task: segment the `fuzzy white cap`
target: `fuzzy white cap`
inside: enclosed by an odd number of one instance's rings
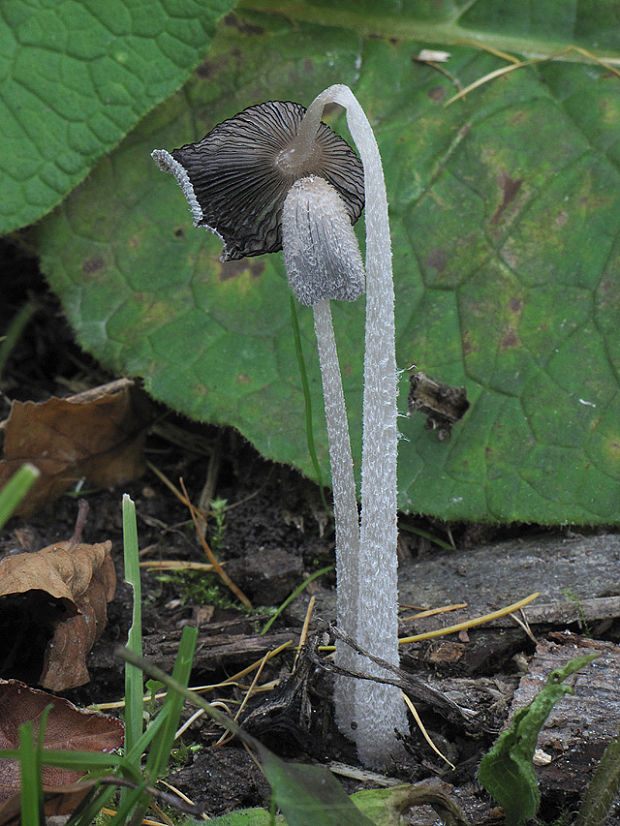
[[[364,292],[364,268],[357,240],[348,213],[336,189],[321,177],[313,175],[296,181],[289,191],[284,203],[282,215],[282,231],[283,251],[289,283],[299,301],[306,306],[313,306],[325,299],[354,301]]]

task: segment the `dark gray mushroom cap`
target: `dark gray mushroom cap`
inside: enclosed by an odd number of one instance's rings
[[[346,142],[325,124],[320,124],[311,152],[304,158],[297,158],[295,139],[306,109],[298,103],[271,101],[250,107],[218,125],[197,143],[186,145],[170,153],[158,149],[151,154],[161,168],[175,175],[190,205],[196,226],[203,226],[217,233],[224,243],[221,261],[279,251],[282,247],[282,207],[288,192],[296,180],[314,174],[326,179],[339,193],[352,224],[359,218],[364,205],[364,179],[361,161]]]

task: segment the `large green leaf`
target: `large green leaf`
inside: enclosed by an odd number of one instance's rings
[[[450,519],[594,523],[619,521],[620,438],[619,341],[616,331],[620,298],[617,216],[620,206],[620,79],[597,62],[549,62],[518,69],[445,106],[457,89],[508,63],[474,45],[452,45],[446,74],[415,61],[420,49],[444,45],[467,36],[490,46],[515,40],[544,55],[578,32],[581,45],[600,39],[620,59],[620,37],[603,36],[611,5],[539,3],[528,24],[513,10],[499,21],[496,2],[467,3],[459,20],[460,3],[410,4],[374,0],[345,4],[334,14],[319,3],[292,5],[286,16],[247,11],[221,28],[203,64],[182,91],[152,113],[39,228],[38,237],[44,268],[85,348],[116,370],[144,376],[151,394],[195,418],[234,425],[266,455],[313,473],[306,446],[301,385],[290,322],[289,292],[280,254],[220,264],[218,239],[192,227],[186,204],[172,177],[159,173],[148,156],[151,148],[173,148],[201,137],[211,126],[248,105],[271,98],[307,103],[325,86],[339,81],[353,87],[373,124],[384,160],[391,216],[397,303],[397,359],[403,369],[413,362],[441,381],[466,385],[473,405],[448,441],[440,442],[419,414],[401,419],[400,506]],[[356,457],[360,452],[363,333],[363,301],[334,309]],[[326,476],[328,461],[311,313],[300,307],[300,321],[315,410],[315,437]],[[402,375],[400,407],[406,411],[407,375]],[[332,122],[346,136],[343,117]]]
[[[116,145],[146,112],[178,89],[203,56],[218,18],[233,7],[236,0],[175,0],[174,4],[161,0],[44,0],[10,0],[0,5],[0,171],[3,181],[0,205],[0,234],[35,221],[50,210],[89,172],[94,162]]]
[[[400,0],[340,0],[336,6],[331,0],[307,0],[303,4],[295,0],[274,0],[267,5],[264,0],[242,0],[243,8],[265,9],[300,20],[323,23],[328,19],[331,25],[354,29],[363,34],[447,44],[466,41],[497,49],[512,49],[526,55],[539,57],[560,51],[571,45],[589,49],[592,55],[618,62],[618,28],[620,21],[616,0],[574,0],[569,5],[562,0],[532,0],[516,3],[509,0],[417,0],[411,3]]]

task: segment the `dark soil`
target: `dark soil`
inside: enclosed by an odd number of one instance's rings
[[[291,469],[264,461],[238,433],[191,422],[158,407],[156,423],[147,439],[146,459],[177,486],[182,477],[191,500],[196,503],[207,484],[210,498],[227,500],[221,537],[214,518],[209,523],[208,536],[230,575],[256,606],[278,606],[308,575],[333,562],[333,525],[316,486]],[[146,655],[169,669],[182,626],[199,623],[199,652],[190,685],[214,685],[247,667],[273,648],[284,635],[298,639],[301,625],[290,613],[278,618],[257,649],[256,637],[271,613],[239,611],[238,602],[223,586],[208,590],[217,580],[204,574],[187,578],[143,570],[143,612]],[[90,508],[83,538],[86,543],[111,539],[119,583],[115,599],[108,606],[108,626],[88,657],[91,682],[65,695],[78,705],[116,701],[123,696],[123,667],[113,650],[125,642],[130,621],[131,591],[123,582],[121,496],[128,492],[136,504],[140,545],[143,561],[174,560],[206,562],[186,508],[150,468],[140,479],[112,490],[81,491]],[[77,346],[55,297],[50,294],[35,262],[15,246],[6,243],[0,250],[4,265],[0,309],[0,336],[28,297],[36,299],[39,308],[20,338],[1,376],[0,420],[7,417],[13,399],[42,401],[53,395],[64,396],[114,379]],[[272,691],[258,694],[245,709],[247,728],[281,756],[307,762],[357,764],[353,748],[335,729],[331,716],[331,676],[314,667],[308,668],[306,689],[312,710],[310,722],[303,725],[290,676],[295,652],[286,651],[266,664],[257,683],[281,682]],[[239,808],[269,805],[269,787],[253,760],[237,742],[215,745],[223,732],[203,717],[186,730],[169,781],[212,816]],[[507,707],[488,710],[487,725],[477,733],[468,732],[429,706],[421,704],[425,724],[440,747],[457,765],[456,773],[449,772],[416,731],[409,737],[407,758],[390,773],[404,783],[438,775],[456,786],[473,823],[503,823],[501,814],[474,783],[476,766],[507,714]],[[77,496],[67,495],[28,521],[14,517],[0,534],[0,554],[34,551],[72,535],[77,511]],[[428,520],[403,517],[399,549],[405,561],[436,552],[437,548],[410,528],[446,538],[449,530],[458,549],[494,539],[532,534],[536,527],[446,526]],[[482,676],[517,682],[514,654],[531,654],[532,645],[523,634],[512,647],[499,646],[500,654]],[[205,698],[224,701],[234,713],[255,673],[249,674],[239,687],[214,689]],[[543,814],[549,824],[565,808],[575,808],[576,797],[544,799]],[[431,667],[410,655],[402,665],[424,677]],[[310,593],[334,587],[333,571],[309,586]],[[365,781],[341,779],[348,793],[374,784]],[[418,811],[411,823],[433,823],[434,813]]]

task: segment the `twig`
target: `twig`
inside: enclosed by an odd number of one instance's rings
[[[315,655],[310,653],[316,665],[328,671],[358,678],[396,686],[402,691],[435,708],[440,708],[448,719],[460,726],[477,729],[474,721],[478,714],[455,703],[422,680],[390,664],[386,661],[369,653],[356,644],[351,638],[335,626],[330,626],[330,631],[338,638],[342,640],[359,654],[366,657],[394,676],[390,677],[382,677],[374,676],[351,669],[343,669],[333,663],[329,663]]]
[[[536,592],[519,601],[489,614],[447,627],[434,630],[400,639],[398,644],[404,644],[438,637],[458,632],[469,628],[478,626],[512,613],[522,608],[540,596]]]
[[[200,815],[203,810],[203,806],[196,804],[189,804],[170,793],[161,791],[154,787],[146,785],[144,789],[150,796],[163,802],[187,814]],[[98,781],[103,785],[120,786],[133,789],[137,788],[138,784],[128,779],[121,777],[114,776],[112,777],[103,777]]]
[[[524,61],[518,60],[509,55],[493,52],[505,59],[511,61],[511,65],[498,69],[483,76],[455,95],[444,104],[445,108],[465,96],[470,92],[492,80],[504,75],[514,70],[531,66],[536,64],[550,62],[572,51],[575,51],[591,60],[620,78],[620,71],[609,63],[596,57],[585,49],[575,46],[569,46],[551,55],[540,58],[534,58]],[[488,48],[487,51],[493,51]]]

